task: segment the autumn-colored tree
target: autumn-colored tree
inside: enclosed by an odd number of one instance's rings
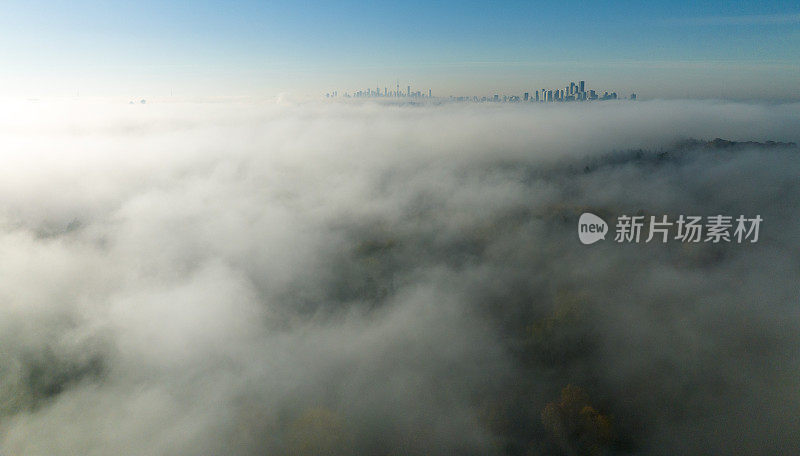
[[[590,403],[588,394],[580,387],[569,385],[562,389],[560,400],[548,403],[542,413],[542,421],[553,441],[564,454],[573,455],[601,455],[606,452],[613,440],[613,431],[610,417],[599,413]]]

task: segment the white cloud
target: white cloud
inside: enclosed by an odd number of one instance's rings
[[[316,435],[339,454],[499,454],[503,442],[541,442],[540,408],[565,383],[593,384],[619,418],[620,431],[640,445],[658,444],[674,453],[729,450],[729,443],[691,430],[715,425],[715,416],[728,416],[726,436],[745,435],[767,450],[797,446],[796,385],[798,379],[796,291],[797,187],[797,149],[677,150],[673,144],[687,138],[797,141],[800,106],[657,101],[588,104],[399,106],[371,104],[238,103],[150,105],[52,104],[5,106],[0,114],[0,274],[5,280],[0,292],[0,449],[9,454],[298,454],[296,436]],[[602,211],[762,212],[765,222],[763,241],[749,249],[614,249],[608,244],[580,246],[568,220],[586,207]],[[574,327],[553,345],[567,351],[555,367],[543,368],[523,343],[527,324],[552,314],[564,293],[581,296],[592,325]],[[487,422],[487,416],[511,416],[520,422],[516,433]],[[646,158],[668,149],[669,162],[641,161],[622,151],[642,148]],[[574,355],[572,330],[592,343]],[[744,411],[769,412],[763,425],[744,418]],[[663,411],[667,405],[687,414],[683,423]],[[333,429],[337,437],[324,440],[319,429]],[[771,442],[768,428],[782,431]]]

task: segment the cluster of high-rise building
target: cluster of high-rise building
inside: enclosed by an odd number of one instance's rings
[[[426,95],[425,91],[417,90],[412,92],[411,85],[407,85],[406,90],[402,92],[398,81],[393,91],[387,86],[383,87],[383,92],[379,85],[374,88],[366,88],[361,90],[350,92],[345,92],[340,96],[337,89],[333,91],[325,94],[326,98],[344,97],[345,98],[432,98],[432,92],[429,88]]]
[[[451,97],[449,98],[454,101],[493,102],[557,102],[605,100],[616,100],[622,98],[615,92],[610,92],[606,91],[601,94],[593,89],[587,90],[585,81],[579,81],[578,83],[572,82],[563,88],[548,89],[544,88],[528,92],[524,92],[521,96],[517,95],[503,95],[495,94],[489,97],[484,96]],[[634,92],[627,98],[631,100],[636,100],[637,96]]]
[[[520,95],[503,95],[495,94],[491,96],[451,96],[447,98],[452,101],[493,102],[557,102],[605,100],[615,100],[620,98],[616,92],[610,92],[606,91],[601,94],[593,89],[587,90],[584,80],[577,83],[571,82],[563,88],[548,89],[542,88]],[[394,91],[385,86],[381,92],[380,86],[351,92],[345,92],[341,96],[345,98],[433,98],[432,91],[428,89],[427,94],[423,91],[411,91],[411,85],[407,86],[405,91],[401,90],[398,81]],[[340,96],[337,90],[325,94],[326,98],[334,98]],[[633,100],[637,98],[636,93],[631,93],[628,99]]]
[[[586,91],[585,81],[582,80],[577,83],[571,82],[563,88],[551,89],[543,89],[535,90],[532,96],[528,91],[523,94],[523,101],[548,102],[573,101],[606,100],[615,100],[619,98],[616,92],[605,92],[601,95],[593,89]],[[636,93],[631,93],[629,99],[636,100]],[[495,94],[495,99],[499,96]]]

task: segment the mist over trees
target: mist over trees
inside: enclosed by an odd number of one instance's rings
[[[800,172],[799,151],[800,105],[651,101],[582,106],[313,104],[43,104],[3,107],[0,150],[6,164],[0,171],[0,449],[3,454],[168,455],[437,455],[794,454],[800,452],[800,311],[798,307]],[[589,211],[612,223],[617,215],[760,215],[764,219],[758,243],[614,243],[613,236],[588,247],[577,240],[577,219]]]

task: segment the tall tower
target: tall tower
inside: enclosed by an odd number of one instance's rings
[[[400,96],[399,87],[399,80],[397,80],[396,83],[396,89],[395,96],[398,97]]]

